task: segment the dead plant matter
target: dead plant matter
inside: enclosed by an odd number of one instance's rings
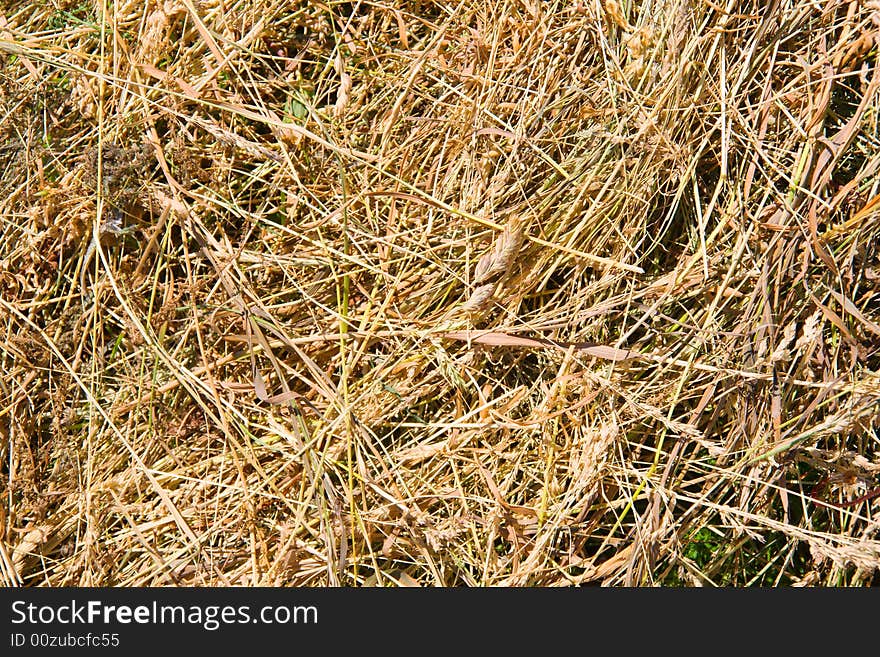
[[[0,311],[4,333],[0,346],[0,575],[5,585],[536,585],[857,585],[877,583],[880,488],[880,131],[880,2],[518,1],[293,3],[284,0],[0,1]]]

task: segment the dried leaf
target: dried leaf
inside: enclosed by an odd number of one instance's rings
[[[341,54],[337,54],[334,64],[335,69],[340,78],[340,85],[337,94],[337,99],[333,110],[335,118],[340,118],[344,113],[349,101],[350,92],[352,88],[352,81],[351,77],[344,69],[344,64]]]
[[[15,547],[12,556],[12,562],[16,567],[23,562],[26,557],[33,555],[36,549],[47,541],[50,532],[48,527],[44,526],[30,530]]]
[[[553,347],[565,351],[571,348],[605,360],[618,361],[627,360],[637,357],[639,353],[609,346],[590,343],[567,343],[543,339],[526,338],[498,332],[455,331],[443,334],[446,338],[497,346],[508,346],[542,348]]]
[[[835,299],[839,302],[845,311],[861,323],[870,331],[876,335],[880,336],[880,326],[865,316],[855,305],[852,301],[835,290],[829,290]]]

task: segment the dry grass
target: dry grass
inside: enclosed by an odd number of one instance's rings
[[[2,484],[0,571],[5,585],[671,585],[864,585],[878,582],[880,478],[880,129],[880,2],[659,2],[420,1],[297,3],[275,0],[0,0],[0,318],[0,445]]]

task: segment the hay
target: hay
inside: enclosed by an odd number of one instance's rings
[[[141,0],[0,2],[0,246],[2,526],[0,572],[4,585],[422,585],[857,585],[877,583],[880,416],[880,181],[877,174],[880,3],[634,2],[291,3],[278,0]]]

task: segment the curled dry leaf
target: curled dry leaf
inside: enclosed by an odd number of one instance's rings
[[[630,31],[632,28],[624,15],[619,3],[615,0],[608,0],[604,3],[605,13],[609,20],[620,28],[626,31]]]
[[[348,104],[351,88],[352,90],[352,80],[350,75],[344,70],[344,66],[341,55],[337,55],[335,62],[335,68],[340,77],[340,84],[337,93],[337,99],[334,108],[334,117],[339,118],[343,115]]]
[[[28,532],[14,549],[12,556],[12,562],[15,567],[19,566],[27,557],[32,555],[38,547],[45,543],[49,535],[49,529],[46,527],[37,527]]]
[[[341,80],[339,89],[337,95],[337,99],[334,108],[334,115],[338,118],[342,116],[348,103],[350,91],[352,87],[352,83],[351,76],[347,73],[343,72],[341,75]]]

